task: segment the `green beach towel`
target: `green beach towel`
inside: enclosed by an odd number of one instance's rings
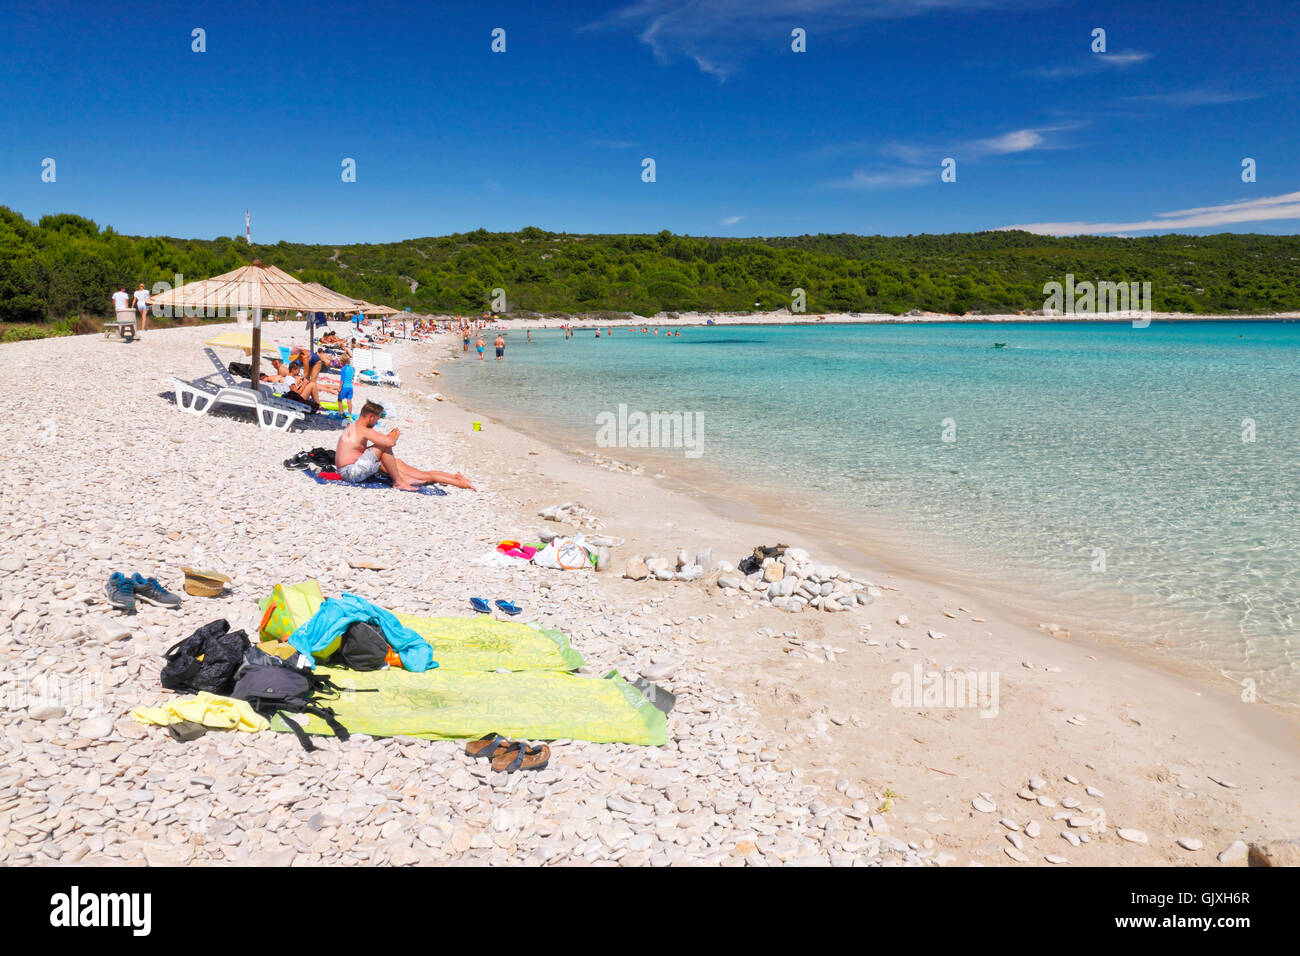
[[[485,616],[428,618],[396,614],[399,622],[422,636],[431,644],[440,669],[462,671],[493,671],[499,669],[515,671],[574,671],[585,663],[581,654],[571,646],[567,636],[561,631],[534,623],[496,620]]]
[[[502,674],[439,669],[418,673],[396,670],[358,672],[321,666],[318,671],[345,689],[338,699],[322,701],[334,709],[338,721],[351,732],[380,736],[409,736],[430,739],[475,739],[494,732],[515,739],[545,740],[565,738],[595,742],[661,746],[667,743],[665,715],[615,672],[604,678],[583,677],[555,671],[533,671]],[[304,727],[309,734],[328,735],[332,733],[320,718],[312,717]],[[288,732],[280,716],[271,721],[273,730]],[[377,693],[348,693],[374,689]]]

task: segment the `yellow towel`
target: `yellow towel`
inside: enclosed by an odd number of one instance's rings
[[[188,721],[216,729],[236,729],[240,731],[251,733],[268,729],[269,722],[259,715],[244,701],[220,696],[201,691],[197,696],[176,698],[157,708],[135,708],[130,712],[132,717],[141,723],[162,726]]]

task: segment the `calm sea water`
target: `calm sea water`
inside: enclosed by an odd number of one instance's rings
[[[505,362],[456,361],[446,372],[457,390],[483,407],[522,416],[595,449],[599,413],[628,410],[700,413],[703,455],[693,460],[679,450],[654,453],[679,474],[695,468],[729,472],[777,488],[792,478],[820,491],[840,508],[937,533],[954,544],[942,557],[988,577],[1052,587],[1070,606],[1127,610],[1116,631],[1127,640],[1178,649],[1238,679],[1254,678],[1264,696],[1300,703],[1300,644],[1293,635],[1300,602],[1300,323],[1202,322],[1151,325],[1042,323],[689,328],[673,339],[617,328],[613,337],[585,332],[566,342],[560,332],[511,333]]]

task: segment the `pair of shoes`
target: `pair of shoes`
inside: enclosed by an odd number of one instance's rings
[[[114,572],[110,577],[105,587],[105,592],[111,606],[124,611],[134,611],[137,599],[146,603],[173,609],[180,607],[181,599],[161,586],[156,578],[145,579],[138,572],[129,578],[119,572]]]
[[[513,616],[520,614],[522,609],[512,602],[499,599],[494,602],[496,607],[504,613]],[[486,600],[479,597],[472,597],[470,601],[472,608],[478,613],[486,614],[490,613],[491,608]]]
[[[468,742],[464,752],[474,759],[483,758],[488,759],[495,772],[513,773],[519,770],[538,770],[545,769],[549,762],[550,748],[545,744],[530,746],[521,741],[510,740],[498,734],[491,733],[477,740]]]

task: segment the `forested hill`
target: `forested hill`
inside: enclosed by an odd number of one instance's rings
[[[1300,237],[1245,234],[1135,238],[1051,238],[1016,231],[898,237],[826,235],[765,239],[694,238],[663,232],[653,235],[574,235],[527,228],[514,233],[475,232],[374,245],[246,244],[242,238],[192,239],[124,236],[77,215],[51,215],[36,223],[0,206],[0,321],[31,322],[108,313],[110,294],[121,284],[172,282],[178,272],[188,281],[228,271],[256,258],[349,295],[422,312],[472,313],[487,308],[493,288],[504,288],[511,312],[678,311],[766,311],[790,306],[793,289],[806,290],[806,311],[996,313],[1043,308],[1043,284],[1073,274],[1077,281],[1150,282],[1155,310],[1206,313],[1300,311]]]

